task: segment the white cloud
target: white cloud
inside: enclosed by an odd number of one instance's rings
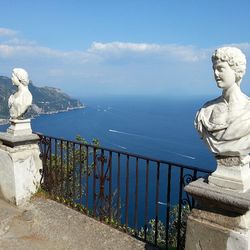
[[[154,51],[160,48],[160,46],[156,44],[137,43],[133,43],[115,42],[105,43],[97,42],[93,42],[90,49],[89,50],[90,52],[103,51],[109,51],[111,52],[115,50],[125,50],[139,52],[150,51],[154,50]]]
[[[29,41],[15,37],[13,38],[12,38],[3,42],[3,44],[12,45],[25,45],[23,46],[31,45],[33,46],[37,44],[35,41]]]
[[[114,58],[114,59],[123,58],[127,60],[134,59],[141,56],[148,56],[163,59],[187,62],[196,62],[203,61],[209,58],[214,48],[199,48],[190,45],[164,44],[135,43],[116,41],[107,43],[97,42],[93,42],[90,47],[90,48],[85,51],[62,51],[41,46],[34,41],[29,41],[19,38],[17,31],[5,28],[0,28],[0,36],[11,36],[11,39],[0,42],[0,57],[6,58],[23,57],[27,57],[37,59],[42,58],[61,59],[69,62],[80,63],[97,63]],[[250,43],[243,43],[239,44],[231,44],[231,46],[236,46],[240,48],[246,53],[250,53]]]
[[[73,51],[75,50],[68,51],[64,51],[48,48],[49,47],[40,46],[34,41],[28,41],[16,38],[12,38],[14,39],[3,41],[5,42],[0,42],[0,58],[9,59],[21,58],[24,59],[34,60],[38,61],[45,58],[53,60],[60,60],[65,63],[75,63],[79,64],[93,62],[98,62],[102,59],[96,54],[83,51]]]
[[[174,59],[181,61],[196,62],[203,59],[207,58],[207,50],[197,48],[193,46],[184,46],[173,44],[161,45],[157,44],[135,43],[114,42],[106,43],[94,42],[88,51],[91,53],[105,53],[105,55],[109,54],[112,56],[113,54],[117,55],[118,54],[123,55],[127,53],[148,54],[154,54],[158,56],[161,55],[161,57],[167,57],[171,56],[176,58]]]
[[[21,39],[18,33],[14,31],[10,32],[3,31],[8,29],[0,28],[0,39],[0,73],[9,76],[13,67],[22,67],[28,70],[32,79],[35,84],[50,85],[57,87],[61,87],[69,93],[75,93],[79,96],[81,92],[95,94],[97,90],[101,92],[105,91],[111,93],[129,93],[133,91],[152,93],[153,89],[160,93],[175,92],[179,93],[180,89],[185,94],[188,92],[203,92],[211,88],[211,81],[213,81],[210,57],[214,48],[200,48],[189,45],[144,43],[137,43],[123,42],[119,41],[106,43],[98,42],[93,42],[87,50],[83,51],[76,51],[72,50],[64,51],[41,46],[38,42]],[[250,56],[250,43],[243,43],[230,45],[240,47],[246,55],[249,60]],[[247,74],[245,79],[250,78]],[[214,85],[214,90],[218,91]]]
[[[136,57],[140,58],[142,56],[148,56],[148,55],[165,60],[172,60],[188,62],[197,62],[207,58],[209,50],[197,48],[193,46],[186,45],[167,44],[163,45],[157,44],[137,43],[115,42],[105,43],[97,42],[93,42],[88,50],[84,51],[62,51],[40,46],[34,41],[26,41],[17,37],[0,43],[0,57],[6,58],[7,57],[18,57],[22,56],[25,57],[42,58],[61,59],[69,62],[82,63],[98,63],[107,60],[118,59],[135,60]]]
[[[18,34],[18,31],[12,30],[13,29],[1,28],[0,26],[0,36],[3,36],[10,37],[14,36]]]
[[[19,55],[26,57],[32,55],[35,57],[42,57],[46,56],[53,57],[58,57],[63,56],[64,53],[46,47],[34,46],[28,44],[24,45],[2,44],[0,44],[0,56],[3,55],[4,57],[8,57],[21,56]]]

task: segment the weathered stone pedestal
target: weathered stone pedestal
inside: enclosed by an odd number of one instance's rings
[[[238,190],[239,192],[243,192],[247,191],[250,187],[250,179],[249,156],[245,156],[243,160],[236,156],[232,157],[221,156],[216,159],[217,163],[217,167],[216,171],[211,174],[208,179],[209,180],[209,184],[232,190]]]
[[[194,197],[197,203],[196,208],[194,208],[188,218],[185,250],[246,250],[250,249],[250,189],[244,192],[220,187],[214,184],[210,184],[202,178],[189,184],[185,189],[190,195]]]
[[[41,176],[39,170],[42,169],[42,163],[40,157],[40,152],[38,144],[39,138],[37,135],[30,133],[29,129],[27,129],[27,123],[24,127],[22,122],[14,124],[12,123],[7,133],[0,133],[0,195],[6,200],[16,205],[21,205],[26,201],[30,199],[31,195],[36,192],[39,186]],[[23,129],[20,128],[23,126]]]
[[[9,128],[7,129],[7,133],[11,134],[15,136],[19,136],[28,135],[32,134],[32,131],[30,123],[30,119],[19,120],[17,119],[10,119],[10,124],[11,124]]]

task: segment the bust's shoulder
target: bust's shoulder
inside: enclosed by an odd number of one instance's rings
[[[197,113],[197,117],[201,117],[199,116],[206,117],[210,117],[214,110],[218,111],[223,113],[223,112],[227,111],[228,107],[228,106],[224,100],[225,99],[221,96],[220,96],[216,98],[206,102],[199,110]]]
[[[206,102],[202,107],[202,108],[206,108],[213,107],[213,106],[223,104],[221,103],[225,104],[225,102],[222,96],[220,96],[216,98]]]

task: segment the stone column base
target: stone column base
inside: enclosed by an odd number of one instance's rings
[[[42,169],[42,163],[40,157],[40,152],[38,144],[39,137],[34,134],[27,136],[14,136],[7,133],[0,133],[0,143],[1,141],[0,150],[0,195],[6,200],[16,205],[21,205],[25,202],[30,199],[31,195],[36,192],[39,187],[40,181],[41,176],[39,170]]]
[[[31,135],[32,133],[31,125],[30,123],[30,119],[21,120],[15,119],[10,119],[10,124],[11,124],[9,128],[7,129],[7,133],[11,134],[15,136]]]
[[[217,167],[216,171],[211,174],[208,179],[209,183],[217,186],[220,187],[233,190],[236,190],[240,192],[244,192],[249,189],[250,189],[250,172],[249,163],[242,163],[240,157],[223,157],[217,158]]]
[[[202,178],[191,183],[184,188],[186,192],[195,198],[197,204],[195,210],[194,208],[188,218],[187,226],[185,250],[250,250],[250,192],[249,190],[243,193],[235,190],[231,190],[208,184],[207,181]]]

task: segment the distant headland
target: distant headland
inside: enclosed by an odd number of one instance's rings
[[[31,107],[25,116],[33,118],[42,114],[52,114],[60,112],[64,112],[69,111],[75,109],[85,108],[85,105],[80,102],[79,100],[72,98],[61,90],[57,88],[49,87],[37,87],[30,81],[29,89],[32,94],[33,98],[33,103]],[[10,78],[4,76],[0,76],[0,125],[3,124],[8,123],[9,116],[8,101],[9,96],[15,92],[15,87],[14,87]]]

